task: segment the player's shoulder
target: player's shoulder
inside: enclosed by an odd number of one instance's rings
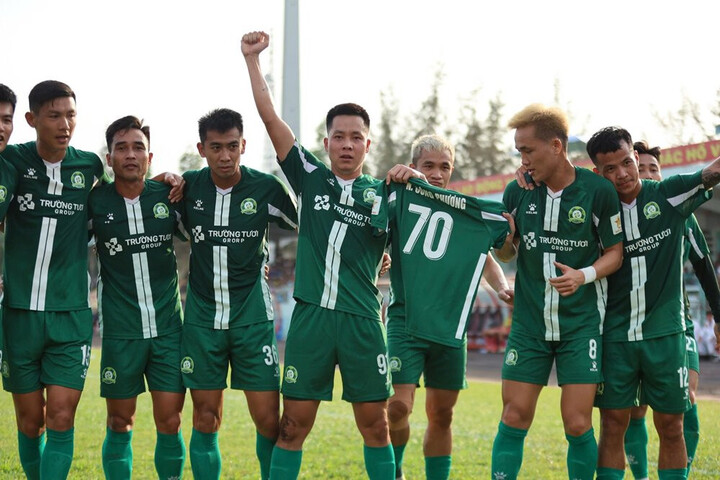
[[[22,144],[15,144],[7,145],[2,154],[3,158],[10,164],[14,166],[23,161],[24,159],[38,157],[36,147],[36,142],[33,141]]]
[[[240,167],[242,177],[249,181],[262,183],[275,184],[281,181],[276,175],[242,165]]]
[[[106,198],[112,195],[117,195],[114,183],[99,183],[91,190],[88,198],[90,203],[92,204],[103,201]]]
[[[77,149],[75,147],[69,146],[67,149],[65,159],[63,160],[76,161],[85,163],[89,163],[94,165],[98,164],[102,165],[102,161],[97,153],[89,151]]]
[[[172,187],[168,184],[150,179],[145,181],[145,188],[143,192],[144,194],[153,195],[163,195],[167,196]]]
[[[614,187],[612,183],[601,175],[587,168],[581,167],[575,167],[579,188],[589,191],[599,191],[605,194],[617,195]]]
[[[188,186],[197,182],[202,178],[206,178],[209,174],[209,167],[204,167],[197,170],[190,170],[186,171],[181,174],[185,181]]]

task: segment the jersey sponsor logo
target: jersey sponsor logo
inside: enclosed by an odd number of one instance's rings
[[[402,361],[397,357],[390,357],[389,361],[390,367],[390,371],[393,372],[400,372],[402,367]]]
[[[581,224],[585,222],[586,218],[586,212],[582,207],[578,206],[574,206],[569,210],[568,217],[568,222],[575,224]]]
[[[204,211],[203,202],[201,199],[196,199],[194,204],[193,209],[199,211]]]
[[[160,202],[159,202],[154,205],[153,210],[154,217],[159,219],[163,219],[168,218],[169,214],[169,209],[164,203]]]
[[[122,251],[123,251],[123,247],[122,246],[118,241],[116,237],[112,237],[108,242],[105,242],[105,246],[108,250],[110,255],[113,256]]]
[[[364,190],[363,195],[363,200],[367,203],[373,203],[376,196],[376,189],[372,188],[368,188]]]
[[[525,244],[527,250],[537,247],[537,242],[535,238],[535,233],[533,232],[529,232],[528,234],[524,234],[523,236],[523,240]]]
[[[75,188],[79,188],[80,189],[85,188],[85,178],[83,173],[79,171],[76,171],[71,174],[71,186]]]
[[[252,198],[245,198],[241,203],[241,213],[249,215],[257,213],[257,202]]]
[[[662,240],[669,237],[672,233],[671,229],[668,228],[652,236],[639,239],[630,244],[625,245],[624,249],[627,255],[636,251],[641,252],[652,250],[660,246]]]
[[[651,219],[655,218],[661,214],[659,206],[656,202],[648,202],[643,208],[643,212],[646,218],[647,219]]]
[[[326,211],[330,209],[329,196],[327,195],[316,195],[314,199],[315,203],[314,208],[316,210],[326,210]]]
[[[101,381],[106,384],[115,384],[117,380],[117,374],[114,368],[110,367],[105,367],[101,374]]]
[[[293,384],[297,382],[298,374],[297,370],[295,367],[291,366],[287,366],[285,370],[284,381],[288,383],[292,383]]]
[[[527,209],[525,213],[530,215],[534,215],[538,213],[536,205],[534,203],[530,203],[532,204],[529,204]]]
[[[617,213],[617,214],[610,217],[610,220],[613,234],[617,235],[618,234],[622,233],[622,223],[620,213]]]
[[[202,226],[198,225],[192,228],[193,241],[196,243],[200,243],[199,242],[204,240],[205,238],[204,234],[202,231]]]
[[[24,176],[24,178],[33,179],[37,179],[36,172],[34,168],[28,168],[26,173]]]
[[[518,358],[518,353],[516,349],[510,349],[506,354],[505,360],[505,364],[509,366],[513,366],[517,364]]]
[[[1,185],[0,186],[0,203],[4,203],[7,197],[7,189],[5,186]]]
[[[187,374],[192,374],[194,371],[194,362],[192,358],[188,356],[185,356],[181,361],[180,369],[182,373]]]
[[[35,204],[33,200],[33,194],[29,193],[25,195],[19,195],[18,197],[19,211],[35,210]]]

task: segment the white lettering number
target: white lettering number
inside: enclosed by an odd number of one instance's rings
[[[590,359],[595,360],[597,355],[597,344],[595,339],[590,339],[589,342],[589,355]]]
[[[84,345],[79,348],[81,348],[82,356],[82,365],[86,367],[89,367],[90,363],[91,351],[91,346],[89,345]]]
[[[273,346],[266,345],[262,347],[262,350],[265,355],[264,363],[268,365],[278,364],[278,353],[276,348],[277,347]]]
[[[696,341],[693,337],[686,336],[686,350],[689,352],[696,352],[697,350],[697,346]]]
[[[382,354],[381,354],[377,356],[377,358],[378,372],[382,375],[386,375],[388,370],[387,369],[388,362],[387,357],[386,355]]]
[[[687,388],[689,384],[688,377],[688,371],[687,367],[682,367],[677,370],[677,372],[679,376],[679,380],[680,388]]]
[[[426,224],[428,224],[427,232],[423,244],[423,252],[426,257],[431,260],[437,260],[443,257],[446,251],[453,226],[453,219],[448,213],[439,211],[432,213],[430,208],[411,203],[408,206],[408,211],[419,215],[417,222],[414,226],[402,251],[407,254],[411,253],[416,243]],[[435,247],[436,237],[438,228],[440,228],[440,234]],[[439,225],[441,221],[443,225]]]

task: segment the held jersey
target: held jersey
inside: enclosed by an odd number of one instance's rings
[[[6,305],[18,309],[41,311],[70,311],[88,308],[87,224],[88,220],[87,203],[89,193],[95,181],[103,176],[103,165],[96,154],[69,147],[63,160],[54,164],[45,161],[38,155],[35,141],[24,144],[8,146],[2,155],[17,171],[15,194],[8,211],[6,222],[5,278],[13,278],[6,286]]]
[[[405,317],[407,332],[414,336],[452,347],[463,347],[467,325],[490,247],[501,247],[509,231],[509,224],[502,214],[506,209],[502,203],[478,199],[433,186],[421,180],[412,179],[406,184],[393,183],[388,187],[383,182],[383,194],[376,196],[373,211],[373,226],[383,229],[390,229],[394,273],[391,278],[393,295],[405,307],[401,313],[397,307],[392,308],[392,315]]]
[[[383,182],[367,175],[362,175],[351,181],[345,181],[336,177],[331,170],[296,142],[281,166],[299,200],[299,215],[300,221],[294,294],[295,298],[321,307],[379,320],[380,316],[381,295],[376,285],[386,240],[386,235],[375,236],[370,224],[373,201]]]
[[[563,274],[553,263],[558,262],[575,269],[591,266],[600,256],[602,249],[610,247],[622,241],[618,197],[611,183],[588,169],[575,167],[575,181],[559,192],[552,192],[543,184],[533,190],[523,190],[513,180],[504,191],[503,202],[515,219],[517,236],[519,240],[512,329],[525,335],[549,341],[569,340],[602,334],[608,282],[604,278],[582,286],[572,295],[563,298],[548,280]]]
[[[97,187],[91,192],[89,200],[90,225],[96,239],[96,248],[99,260],[98,309],[101,333],[104,338],[145,339],[165,335],[179,330],[182,325],[182,316],[178,285],[177,265],[173,244],[173,235],[177,228],[179,215],[167,198],[171,187],[148,179],[140,196],[131,200],[122,197],[117,191],[114,184],[108,184]]]
[[[624,255],[622,268],[609,277],[608,306],[604,341],[636,341],[659,337],[684,331],[684,302],[682,292],[684,249],[684,238],[686,231],[686,219],[695,209],[712,195],[712,191],[703,189],[701,170],[693,174],[673,176],[660,182],[643,180],[639,195],[631,205],[623,205]]]
[[[3,221],[10,205],[14,195],[16,180],[16,171],[9,162],[6,162],[0,154],[0,222]]]
[[[185,322],[216,329],[228,329],[274,319],[269,288],[265,279],[265,268],[268,258],[267,234],[269,222],[274,222],[284,229],[296,229],[297,219],[295,201],[279,178],[240,165],[241,180],[229,190],[218,190],[212,179],[210,168],[183,173],[186,183],[184,194],[182,219],[191,241],[190,267]]]

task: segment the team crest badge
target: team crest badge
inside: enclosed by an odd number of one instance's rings
[[[85,186],[85,178],[83,173],[79,171],[78,171],[71,173],[71,186],[75,188],[84,188]]]
[[[400,372],[402,367],[402,361],[397,357],[392,357],[389,359],[390,367],[390,371],[393,372]]]
[[[288,383],[296,383],[298,377],[298,373],[296,368],[292,366],[287,366],[285,370],[285,372],[284,381]]]
[[[245,198],[241,203],[241,214],[253,214],[257,213],[257,202],[252,198]]]
[[[367,203],[373,203],[376,196],[376,189],[372,188],[368,188],[364,190],[363,195],[363,200]]]
[[[117,379],[117,375],[115,369],[111,367],[105,367],[102,372],[101,377],[101,381],[106,384],[115,384]]]
[[[192,374],[194,371],[194,362],[192,358],[188,356],[185,356],[181,361],[181,372],[187,374]]]
[[[569,222],[575,224],[580,224],[585,222],[586,218],[586,212],[582,207],[578,206],[574,206],[569,210],[568,219]]]
[[[160,202],[154,205],[153,209],[154,217],[159,219],[163,219],[168,218],[169,214],[169,209],[164,203]]]
[[[5,186],[1,185],[0,186],[0,203],[6,202],[5,201],[7,197],[7,189]]]
[[[510,349],[507,353],[505,359],[505,364],[509,366],[513,366],[517,364],[518,358],[518,354],[516,350],[514,349]]]
[[[649,202],[644,206],[643,210],[644,216],[645,214],[646,219],[651,219],[655,218],[661,214],[660,208],[656,202]]]

